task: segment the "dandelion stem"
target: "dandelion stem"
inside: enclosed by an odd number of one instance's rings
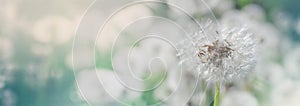
[[[220,98],[220,83],[218,82],[216,82],[215,90],[214,101],[214,106],[219,106]]]

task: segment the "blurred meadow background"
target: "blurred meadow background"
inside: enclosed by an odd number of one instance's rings
[[[162,31],[161,34],[167,34],[166,38],[175,39],[183,39],[179,32],[171,25],[154,19],[149,21],[137,22],[138,27],[129,27],[124,31],[120,30],[132,20],[133,16],[139,14],[146,15],[150,14],[166,18],[182,18],[172,16],[172,12],[170,7],[159,5],[150,7],[142,6],[127,9],[113,19],[108,28],[104,28],[104,35],[97,40],[95,51],[86,51],[84,45],[77,56],[79,63],[75,66],[77,70],[73,70],[72,55],[73,40],[76,36],[76,31],[87,8],[92,4],[94,0],[0,0],[0,106],[118,106],[127,105],[142,106],[155,104],[165,106],[175,106],[183,103],[187,106],[212,106],[213,96],[213,89],[204,90],[203,81],[193,77],[194,72],[184,71],[178,75],[176,52],[169,44],[156,39],[149,39],[136,44],[132,48],[132,53],[129,57],[130,61],[125,63],[128,55],[127,47],[131,47],[137,38],[136,34],[152,34],[152,31]],[[247,25],[260,41],[259,48],[259,58],[254,72],[244,79],[227,84],[222,94],[221,106],[300,106],[300,10],[300,0],[204,0],[209,6],[219,22],[226,25]],[[185,10],[195,18],[200,19],[210,13],[199,0],[161,0],[177,5]],[[96,17],[100,17],[113,5],[122,2],[135,0],[117,0],[111,1],[97,0],[102,2],[104,7],[95,13]],[[138,83],[131,80],[129,72],[125,70],[128,64],[137,76],[145,81]],[[143,89],[155,87],[160,80],[164,83],[156,90],[133,92],[130,87]],[[95,53],[95,66],[89,66],[94,60],[85,59],[87,55]],[[180,24],[189,23],[188,19],[177,20]],[[159,56],[165,60],[163,64],[157,59],[150,59]],[[126,81],[128,88],[121,84],[119,80]],[[87,38],[93,32],[83,32]],[[110,49],[116,39],[116,49]],[[117,71],[120,79],[115,78],[114,71]],[[118,33],[125,35],[117,39],[116,37]],[[96,42],[94,39],[85,42]],[[92,25],[86,29],[96,27]],[[149,67],[148,61],[152,61]]]

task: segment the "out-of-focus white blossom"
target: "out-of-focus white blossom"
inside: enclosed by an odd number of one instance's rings
[[[256,20],[262,21],[265,20],[266,16],[265,12],[262,7],[258,6],[260,5],[252,4],[250,4],[246,6],[241,10],[245,13],[247,13],[244,15],[246,15],[250,18]]]
[[[47,16],[49,17],[45,17],[37,21],[34,25],[32,31],[34,36],[33,37],[38,41],[44,43],[45,43],[64,44],[65,43],[71,39],[75,32],[75,27],[76,29],[75,23],[74,23],[70,20],[64,17],[58,16]]]
[[[142,40],[138,45],[140,46],[135,47],[131,48],[133,49],[124,49],[124,51],[120,50],[122,51],[117,52],[114,58],[114,68],[117,70],[122,70],[125,72],[131,71],[138,76],[141,77],[146,74],[150,74],[149,71],[153,71],[150,73],[153,73],[161,71],[168,70],[172,68],[172,64],[174,64],[176,60],[175,51],[173,47],[171,45],[164,41],[160,39],[154,38],[150,38],[148,39]],[[129,71],[124,71],[127,70]]]
[[[120,36],[119,34],[126,28],[127,28],[131,27],[132,23],[134,25],[137,21],[142,20],[144,20],[141,18],[145,18],[152,15],[152,13],[149,8],[145,5],[141,4],[135,4],[137,5],[127,7],[122,9],[123,10],[118,11],[110,17],[106,19],[105,24],[105,25],[101,31],[98,35],[97,44],[96,42],[98,48],[102,50],[106,50],[110,48],[115,43],[114,41]],[[138,25],[140,26],[132,28],[127,32],[131,33],[144,29],[146,29],[150,24],[151,26],[151,21],[144,21],[143,25]],[[125,35],[120,35],[123,36]]]
[[[0,89],[2,89],[5,85],[5,76],[1,75],[0,78]]]
[[[155,96],[162,99],[160,100],[162,100],[166,99],[165,104],[169,106],[180,106],[190,104],[195,105],[204,104],[206,99],[205,96],[205,94],[198,88],[197,90],[197,87],[199,87],[199,85],[197,85],[199,81],[198,77],[194,76],[193,74],[183,70],[182,69],[180,73],[179,69],[177,72],[172,70],[168,72],[168,78],[166,79],[167,87],[166,86],[168,95],[162,95],[158,94],[161,93],[160,89],[161,87],[155,91]],[[173,81],[173,85],[172,83]]]
[[[257,67],[256,68],[256,78],[257,78],[261,80],[271,82],[270,84],[272,85],[276,85],[280,83],[284,83],[282,82],[287,76],[286,71],[283,66],[282,66],[277,63],[266,61],[262,62],[259,62],[259,64],[263,64],[265,65],[260,65]]]
[[[95,54],[94,53],[93,48],[89,46],[82,46],[78,47],[73,47],[76,48],[80,48],[80,50],[77,49],[75,52],[70,52],[65,58],[65,62],[68,66],[73,68],[77,70],[78,72],[81,69],[89,68],[93,68],[94,67],[94,63],[92,62],[94,62],[92,57],[95,57],[91,55]],[[76,69],[78,69],[80,69],[78,70]]]
[[[5,32],[13,32],[15,28],[16,24],[19,24],[18,16],[19,14],[18,7],[19,1],[1,0],[0,3],[0,22],[2,27],[2,25],[5,26],[0,29],[4,31]]]
[[[185,71],[181,71],[179,65],[177,65],[178,60],[176,56],[175,48],[172,47],[172,45],[162,39],[154,37],[149,37],[139,42],[138,46],[133,46],[133,48],[128,50],[123,48],[125,50],[117,51],[113,58],[113,67],[115,71],[119,76],[121,81],[125,82],[129,88],[148,89],[156,86],[148,85],[147,78],[153,79],[156,76],[160,76],[164,74],[168,74],[165,76],[165,80],[161,80],[161,77],[154,79],[154,82],[156,79],[155,85],[159,84],[154,90],[154,97],[162,101],[163,104],[175,106],[179,105],[180,106],[189,102],[189,100],[196,86],[198,79],[191,73]],[[164,81],[160,84],[159,80]]]
[[[265,17],[266,17],[263,10],[257,5],[252,4],[245,7],[240,11],[236,10],[229,11],[223,14],[222,18],[221,19],[221,23],[226,25],[233,26],[247,26],[252,33],[254,34],[253,38],[258,39],[258,46],[256,46],[260,49],[258,51],[261,56],[259,56],[259,59],[263,58],[264,59],[269,59],[278,56],[278,52],[280,41],[281,36],[281,32],[275,27],[270,23],[266,22]]]
[[[273,11],[271,14],[273,20],[275,25],[282,31],[286,31],[290,29],[292,25],[292,17],[287,13],[283,11],[277,10],[279,11]]]
[[[115,101],[111,96],[111,95],[114,96],[121,97],[123,92],[123,87],[115,77],[113,71],[107,70],[98,70],[96,71],[101,71],[101,73],[99,73],[94,70],[86,70],[78,73],[77,79],[79,90],[82,96],[85,97],[90,104],[98,104],[110,102]],[[96,77],[98,73],[101,78]],[[100,80],[104,81],[102,86]],[[105,91],[108,90],[110,91]]]
[[[32,53],[37,56],[41,56],[44,57],[48,56],[53,52],[53,48],[52,48],[49,46],[40,45],[36,44],[37,45],[33,45],[31,49]]]
[[[10,90],[4,90],[0,95],[2,99],[1,98],[1,102],[0,105],[5,106],[15,106],[18,101],[16,95]]]
[[[220,106],[259,106],[257,99],[251,94],[249,92],[243,91],[229,91],[223,98],[221,101],[221,102]]]
[[[215,10],[216,14],[220,14],[220,15],[227,12],[228,11],[233,10],[235,5],[234,1],[232,0],[220,0],[218,4],[217,2],[217,6],[214,7],[216,8],[212,8],[214,12]]]
[[[12,43],[8,38],[0,37],[0,60],[6,60],[10,58],[13,54],[13,44]]]
[[[298,106],[300,103],[299,99],[300,97],[300,83],[298,82],[293,81],[288,78],[285,79],[280,82],[283,82],[272,87],[273,90],[271,91],[270,100],[270,106],[284,106],[282,105],[289,106]]]
[[[286,73],[290,76],[289,77],[295,78],[299,80],[300,73],[299,68],[300,70],[300,48],[299,46],[295,46],[297,47],[292,49],[294,50],[290,50],[290,52],[287,52],[287,53],[284,60],[284,65],[286,69]]]
[[[131,49],[125,49],[124,47],[124,50],[117,51],[113,57],[113,62],[112,62],[114,70],[117,72],[121,80],[128,84],[129,87],[141,89],[148,89],[152,87],[146,87],[146,88],[142,86],[146,86],[144,81],[149,80],[154,80],[155,76],[162,76],[173,72],[168,72],[170,71],[176,71],[177,67],[173,65],[176,63],[176,57],[174,48],[167,42],[163,40],[156,38],[149,38],[143,40],[139,42],[138,46],[134,47]],[[155,85],[159,84],[159,82],[155,82],[156,84]],[[158,79],[162,80],[162,77]]]
[[[186,12],[190,14],[198,14],[196,13],[202,14],[206,14],[210,12],[212,8],[215,8],[219,4],[221,0],[185,0],[187,1],[179,0],[167,0],[167,3],[173,4],[182,9]]]

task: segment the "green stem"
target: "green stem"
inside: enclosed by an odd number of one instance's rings
[[[214,101],[214,106],[219,106],[220,98],[220,83],[218,82],[216,82],[215,90]]]

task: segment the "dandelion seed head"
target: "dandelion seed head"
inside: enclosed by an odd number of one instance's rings
[[[255,50],[256,44],[252,36],[253,34],[248,31],[245,27],[237,28],[229,28],[222,26],[220,31],[219,29],[211,27],[212,23],[204,23],[203,32],[215,32],[215,37],[210,37],[211,39],[207,39],[209,35],[207,35],[201,31],[201,32],[194,35],[190,38],[184,40],[177,45],[178,49],[180,52],[178,55],[181,60],[179,64],[182,64],[184,68],[183,69],[194,72],[195,70],[198,74],[202,78],[209,82],[214,81],[224,81],[229,82],[242,77],[248,73],[254,68],[255,64]]]

